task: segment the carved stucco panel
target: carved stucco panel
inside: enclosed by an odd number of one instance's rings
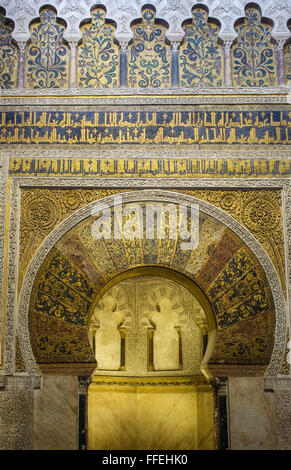
[[[122,40],[128,40],[133,36],[129,26],[133,20],[141,17],[141,8],[149,2],[142,0],[103,0],[102,4],[107,8],[107,17],[117,22],[117,39]],[[172,41],[182,40],[183,34],[181,23],[186,19],[191,18],[191,10],[195,3],[191,0],[151,0],[157,11],[157,17],[165,19],[169,23],[168,38]],[[209,7],[209,15],[218,19],[221,24],[220,36],[225,40],[233,40],[236,36],[234,29],[234,24],[236,20],[244,16],[244,8],[249,0],[205,0],[200,2]],[[47,3],[42,0],[1,0],[0,5],[7,9],[7,16],[15,21],[16,25],[14,36],[16,40],[24,40],[29,38],[29,24],[31,20],[39,16],[39,9]],[[90,18],[90,8],[96,3],[92,0],[51,0],[49,3],[57,9],[58,16],[64,19],[67,23],[66,40],[78,40],[81,36],[79,25],[82,19]],[[291,16],[291,8],[288,0],[259,0],[255,2],[260,6],[263,16],[269,17],[274,22],[273,37],[278,38],[287,38],[290,34],[286,23]]]

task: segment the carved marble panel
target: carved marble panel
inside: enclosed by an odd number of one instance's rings
[[[107,366],[102,366],[103,348],[102,343],[94,344],[94,339],[97,331],[96,322],[102,327],[100,312],[107,325],[113,316],[108,309],[104,313],[103,303],[109,298],[114,300],[115,309],[113,313],[117,315],[116,324],[119,328],[114,325],[114,330],[104,343],[104,348],[110,349],[107,358],[113,352],[118,350],[118,367],[114,367],[114,375],[123,375],[144,376],[158,374],[164,375],[168,373],[184,375],[199,375],[203,353],[202,348],[202,338],[199,327],[203,319],[207,322],[204,311],[194,296],[181,285],[171,280],[157,276],[145,275],[121,281],[105,293],[98,304],[97,312],[93,312],[90,322],[89,333],[92,346],[95,350],[97,365],[94,375],[108,375],[113,368],[107,359]],[[121,368],[121,338],[123,338],[122,352],[124,359]],[[100,366],[98,360],[101,357]]]

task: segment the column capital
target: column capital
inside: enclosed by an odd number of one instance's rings
[[[78,379],[78,388],[79,394],[87,395],[88,392],[88,388],[91,382],[91,377],[87,376],[79,376]]]
[[[174,52],[178,52],[180,47],[180,43],[181,45],[180,41],[172,41],[171,44],[171,50]]]
[[[19,50],[21,55],[25,54],[26,50],[27,42],[18,42],[18,44]]]
[[[128,41],[120,41],[119,45],[121,53],[122,52],[127,52],[128,50]]]
[[[230,51],[231,47],[232,47],[233,41],[224,41],[223,46],[224,50],[226,51]]]
[[[69,45],[71,49],[76,49],[78,45],[79,42],[77,41],[69,41]]]
[[[286,42],[286,40],[284,39],[280,40],[276,40],[278,41],[276,42],[275,47],[276,51],[280,51],[283,50]]]

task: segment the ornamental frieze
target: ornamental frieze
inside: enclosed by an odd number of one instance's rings
[[[256,111],[249,110],[239,111],[200,111],[194,110],[177,112],[147,110],[149,111],[118,111],[110,112],[102,111],[98,112],[88,111],[73,112],[41,111],[4,112],[0,113],[0,144],[20,144],[29,145],[41,144],[78,145],[82,144],[95,145],[119,145],[123,144],[136,145],[144,144],[149,145],[155,144],[166,145],[203,145],[207,144],[224,145],[272,145],[276,144],[287,145],[291,143],[291,112],[287,110],[270,111],[266,110]]]

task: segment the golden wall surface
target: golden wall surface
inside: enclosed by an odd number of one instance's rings
[[[112,378],[108,379],[107,384],[102,378],[94,379],[89,388],[88,401],[88,426],[89,450],[125,450],[129,449],[158,450],[214,450],[214,408],[212,388],[208,385],[197,385],[193,379],[184,380],[174,379],[157,380],[154,385],[148,383],[143,379],[123,380]]]

